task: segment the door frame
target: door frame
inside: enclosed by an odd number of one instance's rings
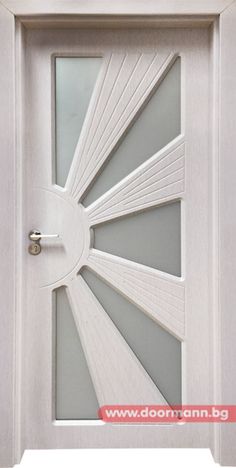
[[[232,218],[236,197],[235,175],[236,171],[236,86],[234,87],[233,77],[236,73],[236,64],[234,44],[236,43],[236,0],[116,0],[115,4],[109,0],[98,0],[86,3],[82,0],[34,0],[1,0],[0,9],[0,33],[1,45],[0,64],[3,71],[0,75],[0,113],[1,171],[0,198],[1,218],[4,224],[0,232],[1,248],[0,253],[1,271],[0,294],[0,345],[1,349],[0,358],[1,379],[0,394],[0,466],[11,466],[20,461],[24,448],[21,438],[21,306],[21,260],[20,253],[24,234],[21,229],[21,200],[22,168],[21,141],[22,124],[20,104],[20,72],[24,49],[24,28],[63,27],[117,27],[121,26],[134,27],[177,27],[194,26],[211,28],[212,70],[211,112],[209,116],[211,132],[211,146],[209,156],[212,170],[209,182],[209,195],[211,211],[211,224],[209,258],[212,273],[209,284],[211,303],[212,336],[210,346],[210,357],[212,365],[212,376],[211,401],[215,404],[235,404],[236,371],[235,367],[236,345],[235,337],[236,331],[236,293],[234,283],[236,272],[236,219]],[[236,465],[236,424],[221,424],[212,424],[210,449],[216,462],[225,465]]]

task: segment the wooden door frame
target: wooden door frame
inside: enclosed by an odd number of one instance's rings
[[[235,175],[236,171],[236,87],[233,81],[236,71],[235,47],[236,39],[236,0],[117,0],[113,3],[109,0],[100,0],[85,2],[81,0],[0,0],[0,33],[1,45],[0,62],[2,71],[0,75],[0,112],[1,170],[0,199],[2,226],[0,233],[1,246],[0,319],[0,363],[1,375],[0,398],[0,466],[10,466],[19,462],[24,449],[21,439],[21,407],[20,403],[21,349],[21,301],[20,254],[24,233],[21,232],[21,155],[20,151],[21,125],[21,118],[19,105],[21,52],[24,48],[22,31],[26,28],[49,27],[107,27],[127,26],[152,27],[183,27],[187,26],[208,27],[212,28],[212,111],[209,117],[212,130],[212,144],[209,153],[211,167],[209,187],[211,226],[209,260],[212,272],[209,284],[209,290],[211,299],[212,337],[210,350],[212,366],[212,376],[211,400],[216,404],[235,404],[236,373],[235,368],[236,344],[235,336],[236,332],[236,292],[234,284],[236,273],[236,221],[233,217],[236,197]],[[222,424],[212,425],[211,450],[215,461],[225,465],[236,465],[236,424]]]

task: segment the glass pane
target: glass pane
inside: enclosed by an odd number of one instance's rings
[[[140,361],[142,365],[150,376],[169,404],[181,404],[181,342],[179,341],[156,323],[135,306],[86,269],[84,269],[81,274],[103,307]]]
[[[102,59],[92,57],[88,58],[68,57],[65,58],[57,57],[55,66],[56,82],[55,88],[56,110],[56,140],[55,169],[55,183],[64,187],[74,153],[81,131],[88,107],[101,64]]]
[[[133,125],[125,136],[123,140],[99,175],[83,200],[84,205],[87,206],[104,193],[116,183],[167,144],[173,139],[180,134],[181,128],[181,101],[180,70],[180,58],[178,58],[146,105]]]
[[[73,419],[98,419],[98,409],[99,407],[93,385],[79,337],[66,293],[65,288],[62,287],[55,290],[56,306],[56,419],[60,420]]]
[[[181,276],[181,204],[179,201],[149,210],[97,226],[94,230],[94,247],[98,249],[160,270],[176,276]]]

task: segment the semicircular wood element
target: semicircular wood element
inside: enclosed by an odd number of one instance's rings
[[[168,55],[162,53],[158,54],[150,53],[113,53],[104,57],[104,62],[97,83],[95,87],[77,146],[66,184],[66,189],[78,202],[82,197],[108,157],[128,128],[137,114],[168,71],[176,58],[176,54],[172,53]]]
[[[184,191],[185,155],[185,150],[184,137],[180,135],[156,154],[150,158],[108,191],[86,209],[89,219],[90,226],[98,224],[132,213],[136,212],[171,201],[178,199],[182,196]]]
[[[82,277],[79,275],[70,284],[68,290],[68,296],[71,304],[74,317],[93,383],[100,406],[107,405],[150,404],[168,404],[131,349],[99,302],[94,295]]]
[[[92,249],[87,260],[87,265],[90,269],[141,309],[155,321],[161,325],[173,335],[179,339],[184,339],[185,329],[185,290],[184,281],[181,279],[155,269],[94,249]]]

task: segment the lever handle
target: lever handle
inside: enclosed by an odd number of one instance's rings
[[[34,229],[30,231],[29,235],[29,239],[30,239],[32,243],[29,245],[28,250],[31,255],[39,255],[41,251],[41,247],[40,243],[41,239],[52,239],[59,238],[59,235],[57,234],[40,234],[42,233],[38,230]]]
[[[43,234],[39,231],[35,229],[34,229],[30,231],[29,235],[29,239],[34,242],[38,242],[39,241],[42,239],[52,239],[59,238],[59,235],[57,234]]]

